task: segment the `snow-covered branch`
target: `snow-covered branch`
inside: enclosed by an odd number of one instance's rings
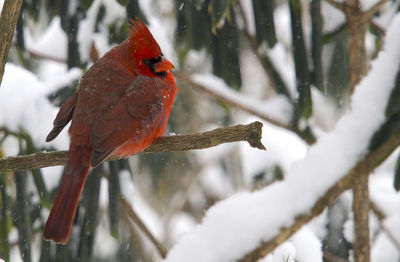
[[[263,257],[272,251],[286,240],[292,235],[318,215],[322,213],[325,208],[336,200],[338,196],[346,190],[350,189],[354,180],[361,176],[368,176],[373,169],[379,165],[384,159],[400,145],[400,132],[389,140],[381,147],[377,150],[369,154],[354,167],[341,179],[328,189],[326,193],[315,202],[310,212],[308,211],[296,216],[294,223],[288,227],[284,227],[274,238],[266,242],[262,242],[258,247],[239,260],[241,262],[246,262],[255,261]]]

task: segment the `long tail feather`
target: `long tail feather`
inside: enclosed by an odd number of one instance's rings
[[[86,147],[79,147],[70,148],[69,161],[55,200],[44,229],[44,238],[47,240],[52,240],[57,243],[66,243],[69,238],[74,217],[77,207],[80,195],[82,190],[90,167],[91,149]]]

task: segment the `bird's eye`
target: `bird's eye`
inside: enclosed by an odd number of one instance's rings
[[[158,63],[162,61],[163,57],[163,53],[162,52],[159,56],[148,59],[145,59],[141,60],[150,70],[153,74],[161,76],[164,76],[165,74],[165,72],[155,72],[154,70],[154,66]]]
[[[153,58],[154,60],[153,59],[154,63],[157,63],[161,61],[162,59],[162,55],[157,56],[159,57]]]

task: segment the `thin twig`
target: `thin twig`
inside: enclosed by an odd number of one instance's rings
[[[360,176],[367,175],[397,148],[400,144],[400,132],[393,136],[385,143],[375,151],[369,153],[365,158],[361,160],[341,179],[337,182],[321,197],[316,201],[311,209],[302,214],[298,215],[290,226],[282,228],[278,234],[270,240],[262,242],[259,246],[250,252],[238,261],[245,262],[256,261],[261,258],[264,257],[285,241],[296,232],[315,217],[322,213],[325,208],[330,204],[343,192],[351,187],[354,180],[355,179]]]
[[[0,84],[1,84],[4,72],[5,63],[7,59],[15,29],[20,12],[23,0],[5,0],[1,13],[0,20],[0,79]]]
[[[265,150],[265,148],[261,141],[262,129],[262,123],[256,121],[246,125],[239,125],[222,128],[218,128],[211,131],[189,135],[179,135],[163,137],[158,138],[155,142],[139,154],[158,152],[179,151],[183,151],[195,149],[203,149],[216,146],[225,143],[237,142],[242,141],[246,141],[253,147],[263,150]],[[22,170],[33,169],[52,166],[66,165],[68,158],[68,151],[57,151],[55,152],[39,152],[34,154],[0,159],[0,172],[12,172],[18,170]],[[115,157],[111,157],[107,160],[113,160],[118,159]]]
[[[139,217],[128,202],[123,198],[120,198],[119,201],[122,208],[126,214],[134,223],[146,236],[153,244],[162,258],[166,257],[168,251],[167,250],[153,235],[144,223]]]

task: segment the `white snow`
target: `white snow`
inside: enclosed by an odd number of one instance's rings
[[[26,46],[27,50],[31,51],[37,54],[54,58],[62,61],[66,61],[67,55],[67,36],[61,27],[60,20],[59,16],[55,16],[50,23],[46,30],[41,35],[37,37],[33,37],[29,32],[29,30],[25,30],[25,36]]]
[[[253,8],[252,1],[250,0],[240,0],[240,3],[243,9],[244,15],[245,16],[244,19],[246,19],[246,22],[248,26],[247,30],[253,35],[255,34],[255,26]]]
[[[373,20],[375,23],[384,29],[387,29],[388,27],[391,23],[397,11],[400,4],[400,2],[398,1],[393,1],[395,2],[388,1],[386,4],[381,7],[381,11],[378,17],[374,17]]]
[[[393,243],[387,236],[384,232],[380,232],[374,244],[374,245],[371,249],[371,261],[373,262],[390,261],[398,261],[400,259],[397,247],[394,246]]]
[[[240,143],[240,151],[242,160],[243,172],[244,177],[248,185],[255,175],[267,169],[271,169],[275,166],[279,166],[285,174],[290,170],[294,163],[304,158],[308,147],[303,140],[293,133],[285,129],[277,127],[267,122],[263,122],[262,142],[267,148],[266,152],[251,147],[246,143]],[[256,118],[251,118],[246,121],[250,122],[256,120]]]
[[[330,4],[324,1],[321,1],[321,12],[324,19],[323,28],[323,32],[326,33],[335,31],[338,27],[345,23],[345,17],[343,13],[341,11],[334,7]]]
[[[259,260],[259,262],[295,262],[322,262],[321,242],[306,226],[293,235],[290,240],[285,242],[264,258]]]
[[[207,191],[209,195],[218,199],[223,199],[232,194],[233,193],[233,189],[230,184],[230,180],[220,164],[211,164],[203,168],[200,173],[200,182]]]
[[[321,137],[317,143],[311,147],[304,160],[293,166],[284,182],[275,183],[268,187],[253,193],[244,192],[238,193],[227,199],[218,203],[208,210],[201,224],[197,226],[171,249],[165,261],[232,261],[240,258],[252,250],[262,241],[268,241],[279,232],[280,228],[291,225],[295,216],[308,211],[315,201],[326,192],[328,188],[345,175],[365,153],[371,137],[373,133],[385,119],[384,114],[387,100],[391,90],[400,60],[400,16],[398,14],[387,32],[387,37],[384,49],[373,63],[370,72],[357,87],[352,100],[351,110],[339,121],[335,129],[330,133]],[[385,78],[380,77],[385,74]]]
[[[360,0],[362,1],[358,1],[360,2],[361,10],[365,11],[369,10],[372,6],[379,2],[379,0]]]
[[[89,54],[91,45],[94,40],[94,30],[96,20],[101,2],[100,0],[95,0],[90,7],[86,13],[87,16],[80,22],[78,31],[77,38],[79,42],[79,51],[81,63],[89,60]],[[99,56],[102,50],[98,50]],[[97,44],[96,46],[97,50],[98,48]]]
[[[322,262],[322,250],[321,252],[322,245],[320,240],[316,237],[312,231],[305,226],[291,237],[291,241],[296,250],[296,261],[301,262]]]
[[[296,250],[294,246],[291,242],[285,242],[275,250],[274,251],[271,255],[269,255],[263,259],[261,259],[261,262],[295,262],[296,254]]]
[[[45,144],[45,137],[52,127],[52,123],[58,110],[58,109],[49,102],[47,96],[52,90],[51,86],[47,86],[42,82],[39,81],[35,75],[23,68],[10,63],[6,63],[4,76],[0,90],[0,126],[5,126],[12,130],[16,131],[21,128],[29,130],[35,145],[40,147],[48,145],[52,145],[58,148],[65,148],[66,140],[62,133],[53,143]]]
[[[192,216],[186,213],[182,212],[179,213],[174,215],[171,220],[169,224],[169,227],[170,237],[173,242],[176,242],[187,233],[193,230],[193,229],[196,224],[196,223]]]
[[[293,59],[291,55],[291,50],[286,50],[282,44],[278,43],[271,49],[267,50],[267,53],[272,63],[276,69],[280,74],[283,81],[286,85],[288,89],[289,95],[293,98],[297,98],[296,80],[295,75],[294,64]]]

